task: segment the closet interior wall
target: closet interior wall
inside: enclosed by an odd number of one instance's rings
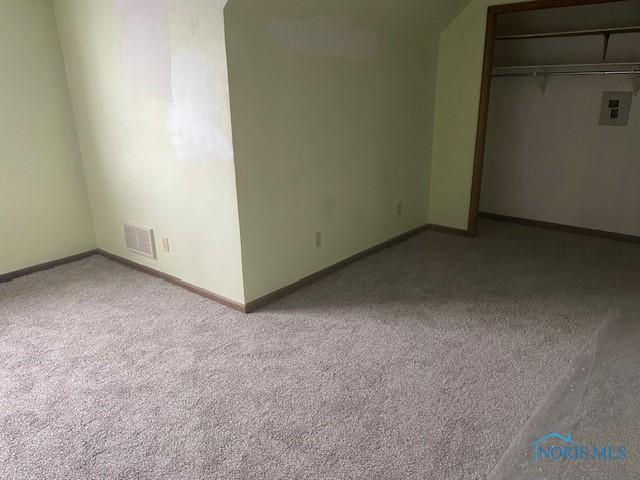
[[[636,95],[640,77],[640,7],[639,0],[583,7],[573,7],[503,15],[499,17],[487,133],[480,208],[481,212],[630,235],[640,236],[640,97]],[[601,125],[601,112],[610,115],[608,99],[603,106],[603,98],[607,93],[615,98],[631,98],[628,122],[625,126]],[[548,35],[560,32],[564,35]]]

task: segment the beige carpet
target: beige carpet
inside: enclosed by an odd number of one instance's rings
[[[637,246],[485,221],[480,238],[473,240],[430,232],[359,262],[256,314],[244,316],[154,278],[96,257],[0,285],[0,479],[29,479],[485,479],[560,376],[603,322],[616,318],[630,298],[640,298],[640,250]]]

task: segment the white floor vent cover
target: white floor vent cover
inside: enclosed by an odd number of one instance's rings
[[[124,226],[125,240],[126,245],[131,251],[154,259],[156,258],[156,254],[153,230],[150,228],[130,223],[126,223]]]

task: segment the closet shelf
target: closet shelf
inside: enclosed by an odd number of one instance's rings
[[[601,29],[578,30],[554,32],[521,34],[499,35],[495,38],[498,40],[521,40],[530,39],[553,38],[589,36],[624,34],[629,33],[640,33],[640,26],[630,26],[628,27],[607,28]]]
[[[499,66],[494,67],[493,76],[498,77],[539,76],[570,75],[640,75],[640,61],[636,62],[610,63],[557,64],[539,65]]]

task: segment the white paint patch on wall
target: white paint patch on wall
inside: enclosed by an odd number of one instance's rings
[[[321,56],[331,56],[350,59],[371,59],[376,55],[377,45],[376,32],[354,26],[348,17],[336,15],[321,15],[308,19],[278,18],[274,17],[268,18],[268,29],[271,36],[281,48],[298,52]]]
[[[171,48],[170,33],[165,0],[115,0],[121,23],[121,55],[124,73],[129,83],[136,88],[156,97],[170,101],[172,97],[171,74]]]
[[[174,55],[172,62],[172,75],[173,99],[169,113],[169,138],[179,159],[193,161],[207,161],[213,157],[231,162],[233,161],[233,149],[229,135],[219,128],[225,117],[225,105],[215,99],[228,94],[224,92],[214,92],[215,83],[213,67],[202,54],[191,52],[182,52]]]

